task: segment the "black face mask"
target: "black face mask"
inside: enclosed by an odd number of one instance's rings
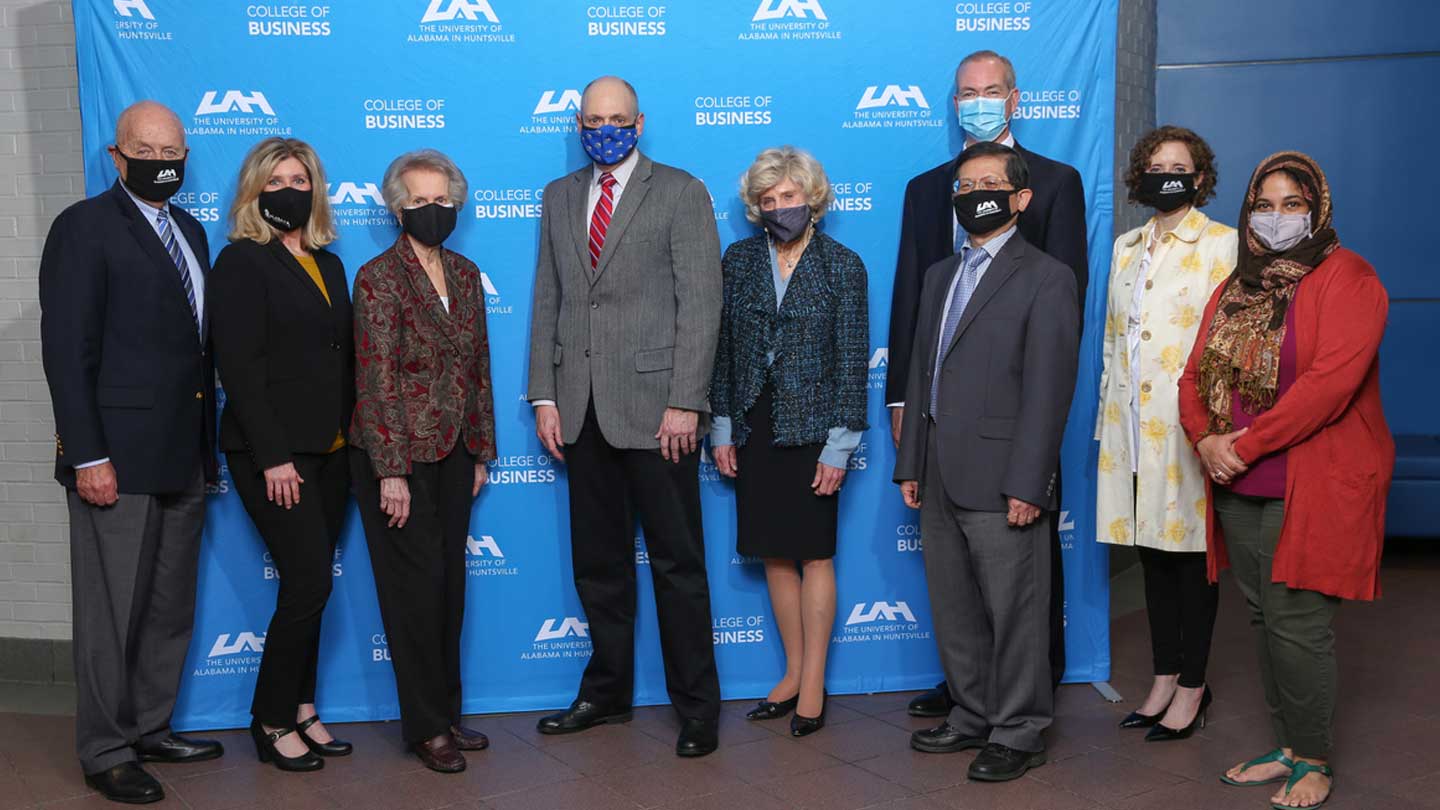
[[[426,246],[435,247],[443,243],[454,230],[457,224],[458,210],[455,206],[447,207],[434,202],[420,207],[402,209],[402,226],[404,231]]]
[[[122,183],[137,196],[150,202],[163,203],[176,193],[183,183],[185,167],[185,158],[170,160],[132,158],[119,151],[117,146],[117,151],[125,161],[126,171]]]
[[[808,204],[759,212],[763,226],[775,240],[783,244],[788,244],[803,235],[811,223],[812,213]]]
[[[986,234],[994,231],[1006,223],[1013,215],[1010,206],[1009,197],[1015,191],[1002,189],[993,191],[977,190],[952,197],[952,202],[958,222],[968,234]]]
[[[261,192],[257,201],[262,218],[281,232],[288,233],[304,227],[310,218],[313,201],[313,189],[302,190],[291,187]]]
[[[1136,196],[1138,201],[1163,213],[1168,213],[1192,202],[1196,195],[1195,174],[1161,173],[1148,173],[1142,174]]]

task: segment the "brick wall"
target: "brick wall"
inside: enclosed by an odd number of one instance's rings
[[[82,162],[73,26],[69,3],[62,0],[0,0],[0,638],[63,639],[70,638],[70,586],[65,508],[61,489],[53,480],[53,418],[40,359],[37,269],[44,236],[54,215],[83,195]]]

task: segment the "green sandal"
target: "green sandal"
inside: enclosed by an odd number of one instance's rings
[[[1333,793],[1334,783],[1333,770],[1327,765],[1314,765],[1308,762],[1300,761],[1295,764],[1291,775],[1285,786],[1284,794],[1287,798],[1292,788],[1305,776],[1313,772],[1322,774],[1330,779],[1330,786],[1324,798],[1317,802],[1302,808],[1284,804],[1272,802],[1273,810],[1314,810],[1324,805]]]
[[[1240,774],[1251,768],[1273,762],[1278,762],[1291,769],[1293,774],[1296,763],[1283,754],[1283,749],[1277,749],[1267,754],[1256,758],[1242,764]],[[1220,780],[1225,784],[1238,787],[1247,787],[1267,785],[1288,780],[1291,776],[1281,776],[1261,781],[1241,781],[1231,778],[1228,773],[1220,775]]]

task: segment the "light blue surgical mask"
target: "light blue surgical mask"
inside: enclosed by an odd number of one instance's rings
[[[1272,211],[1251,213],[1248,224],[1258,240],[1274,252],[1283,253],[1311,235],[1310,213],[1284,213]]]
[[[960,101],[957,105],[957,113],[961,127],[968,135],[978,141],[992,141],[1002,133],[1008,124],[1006,113],[1006,98],[977,97]]]

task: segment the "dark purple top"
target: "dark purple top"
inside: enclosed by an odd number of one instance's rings
[[[1287,467],[1285,450],[1281,450],[1254,461],[1246,472],[1232,482],[1230,489],[1234,493],[1248,496],[1270,498],[1284,498]],[[1277,387],[1277,402],[1294,383],[1296,377],[1297,355],[1293,303],[1286,313],[1286,333],[1281,348]],[[1232,395],[1232,421],[1236,430],[1250,426],[1261,413],[1269,409],[1262,409],[1256,413],[1250,413],[1242,406],[1240,396],[1237,392]]]

